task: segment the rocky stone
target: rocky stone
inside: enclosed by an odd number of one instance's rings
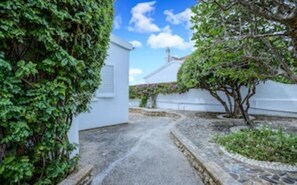
[[[257,173],[261,172],[261,173],[265,171],[261,169],[257,169],[253,168],[248,171]]]
[[[277,175],[274,175],[270,178],[276,181],[277,181],[281,178]]]
[[[267,176],[260,176],[260,178],[270,183],[276,184],[278,182],[271,179]]]
[[[293,174],[290,174],[287,176],[294,180],[297,181],[297,173]]]
[[[282,178],[280,179],[285,183],[290,184],[294,184],[295,183],[294,179],[287,177]]]
[[[233,178],[237,180],[238,179],[238,175],[234,174],[235,173],[230,173],[230,174]]]

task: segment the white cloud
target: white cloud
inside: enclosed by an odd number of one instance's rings
[[[133,68],[129,69],[129,84],[137,84],[141,83],[137,81],[137,76],[138,76],[142,74],[143,74],[143,70],[138,68]]]
[[[122,21],[122,17],[119,15],[115,17],[113,22],[114,28],[115,29],[119,29],[121,27]]]
[[[138,47],[142,47],[142,43],[140,41],[134,40],[129,42],[133,45],[133,47],[137,48]]]
[[[156,2],[157,1],[150,1],[152,2],[147,2],[139,3],[131,9],[132,19],[131,17],[129,24],[132,25],[128,27],[128,30],[142,33],[147,33],[156,32],[160,31],[160,29],[157,25],[153,23],[154,20],[152,19],[151,14],[154,10],[155,9],[154,6]]]
[[[170,47],[173,48],[182,49],[180,50],[192,49],[194,45],[195,44],[191,41],[186,41],[181,37],[179,35],[173,34],[169,26],[167,26],[163,31],[157,34],[151,34],[148,39],[147,42],[147,43],[150,47],[154,49]]]
[[[129,71],[129,75],[138,75],[143,74],[143,70],[141,69],[135,68],[131,68]]]
[[[173,10],[165,10],[164,13],[166,16],[166,21],[170,22],[170,23],[175,25],[182,24],[186,25],[187,28],[190,28],[191,26],[191,21],[190,23],[191,17],[192,15],[193,17],[193,14],[191,10],[191,9],[188,8],[186,9],[182,12],[175,14],[174,15]]]

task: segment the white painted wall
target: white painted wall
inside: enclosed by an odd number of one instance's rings
[[[79,127],[78,122],[74,119],[70,128],[68,132],[68,138],[70,142],[71,143],[77,145],[79,144]],[[77,154],[79,153],[79,147],[75,147],[77,148],[70,154],[70,158],[72,158]]]
[[[129,94],[128,90],[129,84],[129,53],[133,48],[131,44],[122,40],[119,38],[112,35],[108,52],[108,56],[104,63],[107,65],[114,65],[114,92],[113,96],[108,96],[102,97],[102,93],[99,97],[98,90],[95,94],[90,106],[91,107],[90,112],[80,114],[74,118],[70,129],[68,133],[68,136],[70,143],[79,144],[79,131],[82,130],[124,123],[128,123],[129,113]],[[79,152],[78,148],[69,156],[72,157]]]
[[[176,82],[177,80],[177,74],[179,69],[181,65],[181,63],[179,62],[170,62],[150,74],[144,78],[146,83],[159,83]]]
[[[280,115],[278,116],[297,116],[297,85],[289,85],[270,81],[257,85],[256,94],[251,98],[250,102],[251,106],[250,113],[253,114]],[[210,112],[224,112],[223,106],[205,90],[193,89],[188,92],[183,94],[159,95],[157,99],[157,107],[162,108],[180,110],[209,111]],[[130,106],[137,106],[139,105],[137,100],[130,100]]]
[[[83,130],[88,129],[117,124],[126,123],[128,122],[128,110],[129,100],[128,96],[129,78],[129,53],[132,48],[131,45],[113,36],[111,39],[110,47],[108,51],[108,56],[104,64],[113,65],[114,67],[114,96],[108,97],[103,97],[95,96],[90,106],[91,108],[90,112],[81,114],[75,118],[79,126],[79,130]]]

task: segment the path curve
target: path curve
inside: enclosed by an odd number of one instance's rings
[[[203,184],[197,173],[183,155],[172,142],[169,136],[170,130],[174,124],[174,118],[144,116],[140,114],[130,114],[130,119],[129,124],[109,127],[86,131],[80,133],[80,139],[81,165],[89,164],[94,164],[94,177],[93,184],[96,185],[181,185],[203,185]]]

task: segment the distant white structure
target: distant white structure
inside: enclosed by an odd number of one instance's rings
[[[79,143],[78,132],[79,130],[83,130],[106,126],[124,123],[128,123],[129,117],[129,54],[133,47],[131,44],[117,37],[112,35],[110,41],[108,56],[105,61],[105,64],[102,69],[101,74],[101,83],[95,94],[90,106],[91,107],[90,112],[80,114],[73,119],[73,123],[68,135],[71,142]]]
[[[176,82],[177,80],[177,74],[182,64],[188,56],[187,56],[180,58],[171,56],[169,48],[166,48],[166,64],[162,66],[156,70],[144,77],[146,83],[161,83]]]
[[[256,93],[250,100],[250,108],[249,113],[254,114],[274,115],[279,116],[284,116],[297,117],[297,93],[297,85],[293,84],[284,84],[272,81],[269,81],[260,83],[257,87]],[[166,109],[183,110],[187,110],[207,112],[225,112],[224,108],[215,98],[210,95],[208,91],[200,89],[191,89],[190,91],[183,94],[171,94],[167,95],[159,94],[156,101],[157,108]],[[134,107],[139,105],[139,100],[134,100],[130,99],[130,106]],[[242,91],[243,94],[247,92],[247,88]],[[219,93],[222,98],[225,94]]]
[[[250,108],[249,112],[252,114],[259,114],[283,116],[292,116],[297,117],[297,85],[284,84],[272,81],[261,82],[257,87],[256,93],[250,100]],[[166,94],[168,95],[159,94],[156,101],[157,108],[180,110],[185,110],[217,112],[225,112],[224,107],[215,98],[210,95],[208,91],[200,89],[192,89],[183,94]],[[156,83],[177,82],[177,74],[180,67],[187,57],[179,58],[170,56],[170,48],[166,48],[166,64],[162,66],[158,69],[145,77],[146,83]],[[131,99],[129,103],[131,107],[139,106],[139,100]],[[222,98],[226,100],[225,94],[219,93]],[[248,91],[245,89],[241,92],[244,94]]]

